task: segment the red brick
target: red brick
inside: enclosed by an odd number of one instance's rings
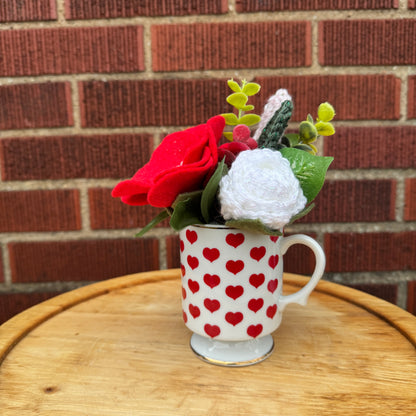
[[[399,0],[316,0],[264,0],[260,1],[256,0],[236,0],[236,11],[241,13],[244,12],[280,11],[313,10],[323,10],[327,9],[332,10],[363,9],[385,9],[398,8]]]
[[[35,1],[31,0],[6,0],[0,2],[0,22],[13,22],[28,21],[51,20],[57,20],[56,1],[54,0],[39,0]]]
[[[143,227],[149,223],[163,209],[158,209],[148,206],[130,206],[123,203],[117,198],[111,197],[111,188],[93,188],[88,191],[90,208],[90,221],[92,229],[123,229]],[[168,226],[167,222],[162,222],[163,226]]]
[[[166,240],[166,251],[167,267],[170,268],[179,268],[180,266],[180,254],[179,237],[176,233],[175,235],[167,236],[165,242]]]
[[[35,292],[33,293],[4,293],[0,294],[0,324],[11,318],[15,315],[35,305],[61,293],[59,292]]]
[[[410,76],[408,79],[408,119],[412,119],[416,118],[416,76]]]
[[[327,181],[315,201],[316,207],[306,216],[299,221],[308,223],[337,222],[366,222],[389,221],[395,220],[395,204],[396,182],[392,180],[347,180]]]
[[[87,240],[69,241],[15,242],[9,244],[10,264],[13,282],[25,283],[30,282],[61,281],[96,281],[133,273],[158,269],[159,265],[158,242],[155,238],[143,238],[141,239]]]
[[[65,82],[58,82],[54,83],[28,84],[4,85],[0,86],[0,130],[51,127],[59,127],[72,126],[73,122],[70,84]]]
[[[369,283],[367,284],[348,284],[348,286],[367,293],[387,301],[396,304],[397,302],[397,298],[398,288],[396,284],[383,284]]]
[[[203,14],[222,14],[228,12],[228,0],[212,0],[208,1],[202,0],[177,0],[173,1],[169,0],[160,0],[156,1],[148,0],[91,0],[87,1],[81,0],[67,0],[65,4],[66,8],[65,13],[66,19],[88,19],[126,17],[143,16],[181,16]]]
[[[80,92],[82,127],[156,126],[183,125],[193,125],[206,122],[208,118],[221,113],[229,111],[230,107],[226,104],[225,97],[230,93],[225,80],[211,79],[164,79],[162,80],[140,80],[136,81],[122,80],[104,82],[100,81],[81,82],[79,86]]]
[[[408,8],[411,9],[416,9],[416,1],[414,0],[408,0]]]
[[[309,112],[316,118],[316,112],[320,103],[327,101],[334,105],[337,113],[335,120],[363,120],[370,119],[391,120],[400,118],[400,80],[392,75],[317,75],[314,76],[255,77],[255,81],[261,84],[262,88],[258,97],[254,96],[252,101],[256,108],[262,107],[270,96],[279,88],[286,88],[292,96],[295,106],[293,120],[304,120]]]
[[[156,25],[151,27],[152,41],[152,65],[154,71],[177,71],[223,69],[238,68],[273,68],[311,66],[311,29],[310,22],[262,22],[246,23],[227,23]],[[226,38],[227,47],[223,46]]]
[[[325,21],[319,22],[319,61],[321,65],[345,66],[352,65],[411,65],[416,63],[416,46],[413,40],[416,36],[416,20],[405,19],[385,20],[370,20],[364,19],[355,21],[347,20]]]
[[[391,126],[369,127],[337,127],[335,136],[325,137],[324,146],[324,154],[334,156],[334,160],[330,168],[333,169],[351,169],[392,168],[396,169],[415,168],[416,164],[414,156],[416,153],[416,126]]]
[[[410,281],[409,283],[408,281],[407,300],[407,310],[414,315],[416,315],[416,281]]]
[[[16,76],[102,72],[132,72],[144,70],[143,33],[143,26],[126,26],[120,27],[57,28],[16,30],[5,30],[0,32],[0,76]]]
[[[29,180],[52,179],[85,178],[122,178],[132,176],[138,168],[147,162],[152,152],[153,146],[152,136],[145,134],[115,134],[113,135],[74,136],[6,138],[0,141],[0,156],[2,175],[2,180]]]
[[[373,271],[412,270],[416,270],[416,257],[414,254],[416,251],[416,232],[410,230],[409,232],[391,233],[386,232],[357,234],[353,233],[335,233],[325,235],[325,250],[327,258],[326,272],[350,272]]]
[[[56,231],[79,230],[81,226],[79,195],[78,190],[35,190],[31,191],[10,191],[0,192],[0,232],[48,231]]]
[[[405,182],[405,197],[404,216],[404,220],[409,221],[416,221],[416,178],[407,178]]]

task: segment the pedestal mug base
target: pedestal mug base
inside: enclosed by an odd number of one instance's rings
[[[271,335],[245,341],[221,341],[201,336],[197,334],[193,334],[190,343],[192,349],[199,358],[206,362],[217,365],[231,367],[240,367],[252,365],[261,362],[270,356],[274,349],[274,341]]]

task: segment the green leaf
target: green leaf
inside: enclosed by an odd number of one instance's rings
[[[235,92],[241,92],[241,89],[238,83],[231,79],[232,80],[228,80],[227,83],[230,89]]]
[[[307,119],[307,121],[311,123],[312,124],[314,124],[314,120],[311,114],[308,114]]]
[[[318,133],[319,134],[323,136],[330,136],[334,134],[335,132],[335,130],[333,126],[330,122],[327,122],[319,121],[315,126]]]
[[[268,227],[259,220],[245,219],[239,220],[232,220],[226,221],[225,225],[231,227],[235,228],[264,234],[274,236],[282,236],[283,234],[278,230],[274,230]]]
[[[247,83],[243,88],[242,92],[248,96],[251,96],[257,94],[261,88],[259,84],[255,83]]]
[[[291,146],[293,147],[297,145],[299,143],[300,139],[299,135],[295,133],[289,133],[284,135],[289,139],[289,141]]]
[[[135,235],[135,237],[141,237],[151,229],[158,224],[164,220],[169,217],[169,213],[167,210],[163,210],[143,228],[142,228],[140,232]]]
[[[321,103],[318,108],[318,117],[320,121],[327,122],[331,121],[334,117],[335,115],[335,111],[333,107],[330,103],[326,102],[325,103]]]
[[[307,142],[315,140],[317,136],[317,130],[313,124],[308,121],[304,121],[300,123],[299,128],[299,133],[302,140],[302,141]]]
[[[252,111],[254,109],[254,105],[247,105],[243,107],[242,110],[243,111],[247,112],[248,111]]]
[[[228,140],[231,141],[233,141],[233,133],[231,132],[223,132],[224,137]]]
[[[173,212],[170,221],[170,225],[174,230],[179,231],[189,225],[202,223],[201,218],[200,203],[202,194],[202,190],[187,194],[183,194],[180,198],[175,201]]]
[[[238,119],[238,124],[244,124],[247,126],[251,126],[260,122],[261,118],[261,117],[255,114],[247,114]]]
[[[224,117],[226,125],[236,125],[238,124],[238,120],[237,116],[233,113],[226,113],[224,114],[220,114]]]
[[[214,205],[217,191],[221,179],[228,171],[227,165],[225,165],[225,159],[223,159],[218,165],[215,171],[211,177],[202,193],[201,202],[201,212],[204,219],[208,223],[210,222],[212,209]]]
[[[246,105],[248,98],[244,93],[237,93],[239,92],[232,94],[227,97],[226,101],[230,104],[236,108],[240,110],[241,109]]]
[[[307,152],[293,148],[284,148],[279,151],[289,161],[293,172],[299,181],[304,194],[309,204],[312,200],[316,197],[323,186],[327,170],[333,159],[332,157],[327,157],[315,156]]]
[[[286,225],[289,225],[301,218],[308,214],[315,206],[315,204],[314,203],[310,203],[312,204],[306,206],[303,210],[298,213],[291,218],[289,223]]]

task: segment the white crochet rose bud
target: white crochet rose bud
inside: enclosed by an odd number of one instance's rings
[[[291,169],[289,161],[282,156],[280,152],[267,149],[255,149],[241,152],[233,163],[228,173],[221,179],[219,187],[219,199],[221,206],[221,213],[225,220],[239,220],[244,219],[259,220],[264,224],[274,230],[281,230],[290,220],[292,216],[300,212],[305,206],[307,202],[298,181]]]

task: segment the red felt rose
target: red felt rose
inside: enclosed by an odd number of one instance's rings
[[[116,185],[112,192],[112,197],[120,197],[123,202],[130,205],[144,205],[149,204],[155,207],[170,207],[178,195],[182,193],[202,189],[204,183],[213,173],[218,162],[217,146],[226,122],[222,116],[217,116],[208,120],[206,124],[202,124],[185,130],[168,135],[156,149],[152,155],[150,161],[135,173],[132,179],[123,181]]]

